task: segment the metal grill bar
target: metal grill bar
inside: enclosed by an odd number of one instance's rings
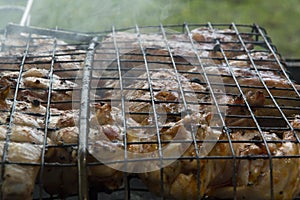
[[[151,77],[150,74],[151,74],[149,69],[148,64],[146,53],[144,49],[141,37],[141,34],[138,25],[136,25],[136,29],[138,44],[139,42],[140,49],[142,53],[144,61],[146,73],[147,73],[147,78],[149,86],[150,95],[152,108],[153,110],[155,126],[157,138],[158,149],[160,164],[160,175],[161,183],[160,190],[161,194],[164,194],[163,179],[163,167],[162,169],[163,163],[163,158],[160,134],[158,122],[158,116],[156,111],[154,95],[154,91],[152,85]]]
[[[201,70],[202,68],[203,73],[202,75],[204,76],[206,84],[207,84],[210,91],[210,93],[212,96],[213,102],[215,105],[223,126],[226,130],[226,124],[220,108],[216,98],[215,93],[213,90],[212,84],[209,79],[208,76],[209,75],[205,72],[205,68],[200,57],[194,44],[188,24],[187,23],[184,25],[188,35],[190,41],[193,48],[193,50],[196,56],[198,61],[200,64]]]
[[[234,161],[233,170],[233,179],[234,187],[233,190],[235,198],[236,196],[236,157],[232,144],[230,137],[230,132],[231,132],[226,125],[224,117],[222,115],[221,110],[218,103],[209,79],[206,73],[205,72],[205,68],[199,55],[194,44],[194,42],[192,38],[190,28],[189,30],[188,24],[185,24],[184,26],[187,33],[192,46],[194,52],[200,65],[203,72],[204,77],[209,89],[212,96],[213,102],[216,107],[217,111],[218,116],[219,115],[223,128],[224,131],[228,139],[229,144],[231,151],[232,157]]]
[[[259,78],[260,81],[263,85],[269,96],[269,98],[271,98],[274,104],[280,113],[283,118],[290,129],[294,134],[298,142],[300,143],[299,137],[296,133],[293,127],[289,121],[276,100],[269,89],[262,77],[254,62],[250,53],[242,39],[237,28],[233,22],[232,25],[233,26],[238,38],[243,46],[244,49],[251,63],[251,64],[254,68],[256,73]],[[299,94],[297,90],[294,85],[289,78],[284,69],[273,50],[272,51],[272,52],[275,57],[277,62],[280,66],[282,71],[289,82],[289,83],[295,90],[299,97]],[[259,29],[259,28],[257,25],[256,27]],[[266,42],[268,41],[266,40],[265,40]],[[268,45],[269,47],[271,46],[269,45]],[[271,48],[270,49],[271,51]]]
[[[242,160],[253,160],[260,159],[267,160],[270,158],[266,155],[251,155],[251,157],[247,156],[236,156],[237,159]],[[118,164],[122,162],[122,160],[116,160],[114,161],[108,161],[103,163],[95,162],[89,162],[87,166],[99,166],[107,165]],[[58,163],[45,163],[44,167],[45,166],[50,167],[63,167],[67,168],[72,167],[76,167],[76,164],[70,164],[66,163],[62,164]],[[156,161],[159,159],[155,158],[139,158],[137,159],[132,159],[128,160],[128,163],[136,163],[148,161]],[[222,159],[227,160],[232,160],[232,156],[209,156],[206,160],[218,160]],[[175,159],[182,160],[188,160],[195,159],[195,156],[186,156],[178,158],[174,157],[168,157],[163,159],[167,160],[171,161]],[[22,166],[40,166],[40,163],[33,163],[29,162],[25,163],[19,162],[10,162],[10,164],[16,164]],[[263,143],[260,141],[246,140],[244,141],[233,141],[233,143],[250,143],[259,144]],[[273,160],[278,159],[285,159],[288,157],[284,155],[277,155],[272,157]],[[288,158],[296,159],[300,159],[300,155],[289,155]],[[286,141],[276,141],[275,144],[279,144],[285,142],[291,142],[288,140]],[[131,144],[153,144],[151,143],[135,142],[137,143],[128,143]],[[218,143],[228,143],[227,139],[226,140],[218,141]],[[200,142],[206,142],[215,143],[215,141],[197,141]],[[178,143],[184,143],[184,142],[188,143],[190,141],[178,141]],[[129,174],[128,178],[129,180],[130,176]]]
[[[300,98],[300,94],[299,92],[293,83],[290,79],[284,67],[280,61],[277,54],[275,53],[274,48],[272,48],[271,44],[270,44],[262,30],[258,25],[255,25],[255,27],[258,31],[260,35],[264,40],[268,48],[274,57],[281,70],[285,77],[288,81],[291,86],[294,90],[295,92],[298,96],[298,98]]]
[[[88,191],[87,170],[87,159],[86,161],[87,153],[87,148],[89,128],[89,123],[90,105],[89,107],[90,99],[90,86],[92,73],[93,59],[95,49],[98,39],[96,36],[91,42],[89,47],[87,51],[85,63],[83,70],[82,79],[81,103],[80,110],[79,128],[79,132],[78,155],[78,176],[79,198],[82,200],[88,200]]]
[[[163,37],[164,42],[166,45],[166,47],[168,51],[169,57],[170,55],[172,65],[175,72],[176,80],[178,84],[180,91],[181,96],[183,101],[184,107],[187,113],[190,114],[190,112],[188,108],[187,101],[186,101],[184,92],[178,75],[179,75],[174,59],[174,58],[169,45],[168,42],[166,35],[165,29],[164,28],[162,24],[161,23],[160,27]]]
[[[185,96],[180,79],[179,80],[179,75],[174,58],[169,44],[167,39],[166,32],[162,24],[161,23],[160,27],[164,42],[168,51],[168,53],[171,59],[172,64],[175,74],[176,78],[180,91],[180,92],[183,102],[186,114],[189,115],[191,115],[190,109],[188,108],[188,104],[186,100]],[[200,166],[199,153],[199,149],[196,141],[195,132],[193,124],[191,124],[191,134],[193,141],[193,143],[195,150],[197,162],[197,185],[198,190],[197,191],[197,195],[198,199],[201,199],[200,188],[201,188],[200,175]]]
[[[218,45],[224,59],[232,77],[234,81],[235,82],[240,94],[241,94],[246,106],[249,111],[252,118],[261,136],[266,147],[267,152],[269,157],[270,169],[270,183],[271,187],[270,191],[271,199],[274,199],[274,194],[273,177],[273,173],[272,156],[271,152],[269,148],[265,137],[262,132],[261,128],[258,122],[250,105],[236,77],[232,68],[229,63],[227,59],[227,57],[223,49],[219,40],[215,37],[214,37],[216,40],[216,45]],[[214,35],[215,31],[211,23],[208,23],[208,26],[213,33]]]
[[[128,146],[127,137],[127,124],[125,108],[125,97],[124,92],[123,79],[121,67],[120,58],[120,54],[116,38],[115,28],[113,25],[112,30],[112,34],[114,46],[116,54],[117,62],[118,73],[120,86],[121,96],[121,108],[123,120],[123,130],[122,130],[124,149],[124,180],[125,186],[124,184],[125,192],[125,199],[128,200],[130,199],[130,194],[129,189],[128,178],[127,167],[128,161],[127,144]]]
[[[48,93],[46,109],[45,118],[45,123],[44,134],[43,145],[41,155],[41,165],[39,181],[40,187],[39,196],[40,194],[40,199],[44,198],[42,197],[43,181],[43,176],[45,161],[45,154],[47,146],[47,139],[49,127],[50,117],[50,111],[51,97],[53,85],[53,75],[55,58],[57,42],[56,38],[54,38],[54,40],[52,56],[50,68],[48,76],[49,78],[49,82]]]

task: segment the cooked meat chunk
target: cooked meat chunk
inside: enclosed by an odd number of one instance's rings
[[[121,172],[112,167],[101,163],[96,159],[99,155],[95,149],[98,148],[105,151],[108,153],[114,151],[116,147],[112,141],[107,140],[105,136],[101,130],[105,129],[109,129],[111,125],[107,121],[106,117],[102,115],[103,111],[109,109],[111,112],[110,107],[95,105],[96,114],[91,116],[91,126],[89,136],[89,143],[97,143],[91,146],[90,154],[88,154],[87,159],[88,163],[99,163],[95,165],[87,166],[88,180],[95,186],[99,186],[99,191],[110,190],[115,190],[121,186],[123,177]],[[51,117],[50,122],[50,127],[58,129],[49,133],[49,137],[53,143],[59,145],[52,148],[52,156],[47,159],[47,162],[55,163],[68,164],[72,163],[76,165],[77,159],[77,147],[79,134],[78,123],[78,110],[63,111],[60,115]],[[73,186],[78,184],[78,176],[74,176],[77,172],[77,167],[58,167],[46,167],[43,175],[45,180],[44,182],[45,190],[51,194],[58,194],[62,197],[78,193],[78,187]],[[109,116],[113,115],[115,119],[118,112],[109,113]],[[73,145],[71,146],[63,147],[63,145]],[[105,120],[105,125],[101,120],[101,119]],[[104,127],[98,127],[102,123]],[[121,119],[117,117],[118,121]],[[107,131],[103,132],[107,134]]]
[[[0,152],[1,160],[3,157],[4,149],[6,142],[7,137],[9,137],[9,141],[7,150],[6,154],[6,158],[4,166],[4,170],[2,186],[2,199],[17,199],[21,198],[26,199],[32,199],[33,192],[36,178],[39,171],[39,167],[42,149],[42,145],[44,142],[44,133],[37,129],[41,127],[35,118],[29,115],[17,112],[16,112],[14,116],[14,120],[12,128],[8,129],[7,125],[0,125]],[[1,119],[0,122],[6,123],[6,120]],[[31,163],[36,165],[21,165]]]
[[[50,85],[49,71],[42,69],[33,68],[28,70],[23,73],[19,90],[18,95],[18,100],[25,101],[38,101],[46,105],[48,98],[48,92]],[[63,79],[57,75],[53,75],[51,85],[52,83],[51,94],[51,107],[65,110],[72,109],[72,100],[78,100],[77,91],[77,84],[73,82]],[[3,72],[0,76],[0,78],[3,83],[0,82],[0,87],[2,87],[2,95],[4,98],[8,98],[13,99],[15,91],[15,88],[18,77],[18,73]]]
[[[162,141],[169,141],[170,139],[177,140],[184,140],[188,143],[180,143],[176,145],[178,143],[173,144],[177,149],[171,147],[170,150],[184,150],[180,158],[169,165],[163,168],[163,171],[157,170],[153,171],[153,169],[157,169],[159,165],[159,162],[154,162],[148,166],[149,171],[145,173],[140,174],[141,178],[151,191],[159,195],[161,195],[167,198],[178,199],[196,199],[204,197],[206,194],[209,184],[214,177],[213,169],[207,161],[206,159],[202,159],[197,162],[196,155],[205,156],[210,152],[214,145],[213,143],[209,143],[199,142],[195,145],[191,135],[195,135],[196,141],[214,140],[217,142],[221,134],[220,130],[212,129],[209,126],[211,118],[210,114],[197,114],[192,116],[187,116],[162,133]],[[163,151],[164,158],[168,159],[168,156],[173,156],[177,153],[170,153],[167,149]],[[186,190],[182,191],[182,187],[186,187],[182,183],[188,184]],[[160,194],[161,190],[160,189],[162,183],[164,189],[163,194]],[[153,145],[151,150],[157,149],[157,145]],[[161,173],[162,173],[163,180],[161,180]],[[156,168],[152,165],[158,165]],[[200,170],[198,175],[196,172]],[[197,192],[197,191],[199,191],[199,197]]]
[[[175,74],[170,70],[162,70],[150,74],[151,86],[147,78],[147,74],[143,74],[138,77],[136,81],[134,81],[128,86],[128,90],[124,91],[123,94],[126,98],[125,107],[131,113],[130,116],[135,121],[144,125],[150,125],[156,123],[154,117],[151,113],[156,112],[159,118],[158,124],[161,125],[169,121],[179,121],[175,118],[180,118],[188,112],[199,112],[200,110],[199,106],[190,104],[190,102],[199,102],[203,101],[205,88],[198,84],[194,84],[181,75],[177,81]],[[120,99],[121,95],[119,90],[112,91],[111,98],[115,98]],[[155,102],[154,109],[151,101]],[[153,89],[153,94],[151,93],[150,86]],[[181,90],[185,94],[182,96]],[[184,106],[186,102],[187,107]],[[117,105],[120,109],[120,105]],[[153,96],[153,99],[150,97]]]
[[[7,153],[7,157],[6,161],[11,163],[6,163],[5,165],[2,184],[1,191],[2,189],[2,199],[8,200],[11,199],[24,199],[28,200],[32,199],[33,192],[36,178],[39,171],[38,165],[34,166],[35,165],[21,165],[30,163],[35,164],[39,164],[41,156],[41,145],[35,145],[28,143],[22,143],[10,142]],[[0,148],[1,162],[2,160],[3,150],[5,143],[4,141],[0,141]],[[31,142],[28,139],[27,142]],[[16,163],[18,164],[11,164]]]
[[[274,199],[293,199],[299,192],[299,159],[291,157],[299,154],[299,147],[295,142],[296,140],[293,134],[288,132],[284,132],[281,139],[274,133],[262,133],[262,135],[254,131],[249,131],[245,132],[237,132],[231,134],[231,139],[233,142],[238,141],[238,143],[233,143],[233,145],[235,156],[241,156],[236,161],[236,186],[237,192],[236,194],[238,199],[271,199],[271,183],[273,186]],[[209,191],[208,195],[223,199],[234,198],[233,187],[233,160],[223,160],[216,163],[213,159],[208,162],[214,162],[214,173],[218,174],[213,181],[210,182]],[[215,146],[215,150],[212,151],[212,155],[230,156],[229,148],[228,144],[222,144],[220,143]],[[268,145],[266,147],[262,137],[264,137]],[[273,178],[272,183],[270,181],[271,172]],[[246,159],[250,157],[256,157],[256,159]],[[270,156],[272,156],[272,163],[270,163]],[[286,158],[278,158],[281,156],[288,157]],[[267,155],[269,150],[271,155]],[[279,142],[283,140],[285,142]],[[272,167],[272,173],[270,170]]]
[[[57,39],[52,39],[44,37],[38,36],[33,36],[29,43],[31,47],[27,53],[26,57],[26,61],[24,64],[24,69],[28,70],[33,68],[40,69],[50,70],[52,60],[55,61],[53,66],[55,74],[64,77],[73,78],[77,76],[78,72],[82,68],[84,61],[85,51],[78,49],[75,45],[71,45],[61,40]],[[0,63],[2,68],[11,71],[20,69],[20,64],[24,55],[23,54],[27,44],[28,40],[25,35],[20,37],[7,37],[3,44],[6,48],[4,52],[0,52]],[[55,57],[52,56],[54,50],[55,52]],[[56,44],[54,47],[54,43]]]

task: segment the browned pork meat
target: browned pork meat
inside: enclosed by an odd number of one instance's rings
[[[38,101],[46,106],[48,98],[48,93],[50,85],[49,70],[33,68],[22,73],[22,77],[20,86],[18,94],[18,100],[25,101]],[[68,109],[72,109],[72,100],[78,100],[78,96],[73,92],[78,93],[77,88],[77,84],[73,82],[63,79],[57,75],[53,75],[51,85],[51,107],[52,107],[64,110]],[[3,89],[10,88],[6,90],[8,91],[7,98],[13,99],[18,78],[19,72],[14,72],[6,71],[1,73],[0,74],[1,80],[0,85]]]
[[[114,152],[118,147],[111,141],[106,138],[111,136],[109,136],[112,124],[108,121],[102,122],[102,119],[107,118],[101,114],[106,110],[111,108],[110,107],[95,105],[95,114],[91,116],[91,126],[89,136],[89,143],[91,143],[90,152],[87,157],[87,163],[95,163],[95,165],[87,166],[88,179],[90,184],[99,189],[99,191],[115,190],[121,186],[123,177],[122,172],[108,165],[105,165],[97,160],[98,152],[100,151],[101,155],[106,153],[109,154]],[[51,148],[52,156],[49,156],[46,162],[63,164],[76,164],[77,162],[78,139],[79,135],[78,122],[79,110],[70,110],[59,113],[61,114],[59,115],[51,117],[50,128],[57,128],[48,135],[52,142],[59,146]],[[44,174],[44,185],[47,192],[51,194],[58,194],[62,197],[78,193],[78,177],[77,175],[78,171],[77,166],[62,167],[58,166],[52,166],[50,167],[45,167]],[[113,117],[115,121],[120,121],[119,110],[116,112],[110,112],[109,115]],[[72,145],[65,147],[62,145]],[[98,125],[104,125],[101,127]]]
[[[5,163],[0,168],[4,167],[1,181],[2,183],[1,190],[2,195],[1,199],[32,199],[33,192],[36,178],[39,171],[39,167],[42,149],[42,145],[44,142],[44,132],[38,129],[42,128],[43,120],[31,115],[23,113],[29,110],[41,111],[41,109],[31,109],[30,103],[27,107],[25,102],[19,102],[17,105],[18,110],[14,113],[13,124],[8,130],[8,122],[10,121],[9,112],[1,112],[0,119],[1,124],[0,127],[0,152],[1,162],[5,151],[6,158]],[[6,109],[9,102],[2,102],[0,105],[1,109]],[[4,147],[8,144],[6,152]]]
[[[198,84],[191,82],[183,76],[176,78],[175,74],[172,70],[164,69],[162,68],[160,71],[151,73],[150,77],[151,81],[151,86],[153,90],[153,94],[151,94],[149,82],[146,74],[142,74],[136,78],[139,79],[128,84],[128,90],[124,91],[123,94],[126,98],[125,109],[131,113],[130,117],[142,125],[154,125],[156,119],[154,117],[151,113],[156,112],[159,118],[158,121],[159,125],[163,125],[164,123],[173,121],[174,122],[178,121],[188,111],[196,113],[200,111],[199,103],[204,101],[205,95],[205,88]],[[121,99],[121,91],[117,89],[111,93],[109,99]],[[122,105],[112,102],[112,104],[120,108],[120,110]],[[156,103],[153,108],[151,96],[153,96],[153,99]],[[182,97],[181,91],[184,93]]]
[[[272,167],[274,199],[293,199],[299,194],[299,161],[295,156],[299,154],[299,148],[296,142],[295,136],[292,132],[274,133],[263,132],[261,136],[257,131],[239,131],[237,132],[232,132],[230,138],[233,143],[233,148],[235,156],[239,157],[236,162],[236,183],[237,194],[233,193],[234,184],[233,180],[234,172],[234,163],[233,159],[227,159],[224,157],[232,157],[230,147],[228,142],[222,143],[216,143],[205,159],[200,159],[198,164],[195,155],[195,149],[193,145],[182,155],[181,159],[164,168],[163,171],[158,170],[141,174],[139,175],[152,192],[164,197],[174,199],[195,199],[206,196],[224,199],[232,199],[236,195],[237,199],[271,199],[270,166],[270,160],[266,149],[269,148],[272,157]],[[214,134],[208,129],[202,129],[197,136],[202,137],[206,134]],[[227,140],[226,136],[222,134],[216,134],[215,140]],[[267,141],[268,147],[263,144],[262,137]],[[206,144],[198,144],[199,150]],[[184,159],[185,156],[192,156],[192,159]],[[210,159],[211,156],[218,156],[218,159]],[[163,183],[163,194],[159,192]],[[172,129],[181,124],[183,122],[178,122]],[[293,121],[293,125],[296,127],[298,123]],[[163,181],[161,178],[160,173],[163,173]],[[205,124],[202,118],[201,125]],[[249,157],[255,157],[255,159],[249,159]],[[198,172],[201,174],[198,179]],[[287,158],[279,158],[283,156]],[[196,171],[200,168],[200,171]]]
[[[214,144],[200,142],[207,140],[213,140],[217,141],[221,133],[218,129],[213,130],[209,126],[211,119],[210,114],[198,114],[190,116],[187,116],[175,123],[172,127],[161,133],[161,137],[162,141],[168,141],[173,139],[173,142],[177,140],[184,140],[188,143],[182,143],[177,144],[175,143],[167,144],[163,151],[164,158],[171,158],[174,154],[168,150],[174,150],[181,151],[180,159],[177,160],[163,168],[163,171],[157,170],[153,170],[159,168],[159,163],[154,162],[148,166],[149,171],[142,173],[139,175],[143,181],[149,188],[149,190],[158,195],[173,199],[196,199],[204,197],[206,195],[209,184],[215,175],[212,170],[212,166],[204,159],[199,160],[199,162],[195,159],[196,155],[205,156],[209,153]],[[196,145],[193,142],[192,135],[194,135],[196,140],[199,141]],[[150,150],[158,149],[158,145],[153,145]],[[163,184],[163,193],[161,193],[161,184]],[[163,181],[161,178],[161,172],[163,177]],[[172,147],[168,149],[169,145]]]
[[[235,156],[241,157],[236,160],[236,186],[237,192],[236,194],[238,199],[271,199],[271,184],[273,185],[274,199],[294,199],[299,193],[299,159],[292,156],[299,155],[299,146],[296,142],[295,133],[289,131],[280,133],[270,132],[264,132],[261,134],[256,131],[239,131],[231,134]],[[224,199],[230,199],[234,197],[233,188],[233,160],[226,160],[222,159],[221,161],[208,160],[214,164],[213,170],[216,175],[215,179],[210,182],[208,195],[211,196]],[[228,143],[218,143],[211,153],[212,155],[231,156]],[[292,123],[294,127],[297,127],[297,118]],[[270,151],[270,156],[272,156],[272,162],[271,164],[267,149]],[[273,183],[270,182],[271,170],[272,169]],[[248,159],[250,156],[255,156],[257,159]],[[263,137],[267,143],[267,147],[263,142]],[[283,156],[287,158],[279,158]]]
[[[141,46],[144,49],[148,62],[162,63],[166,66],[172,67],[172,60],[169,53],[171,53],[175,62],[180,63],[177,67],[187,71],[190,66],[188,65],[199,65],[196,53],[201,59],[202,64],[221,64],[223,58],[220,52],[215,49],[216,43],[214,37],[217,37],[220,41],[225,50],[225,53],[229,58],[243,54],[242,47],[233,31],[228,29],[224,30],[217,30],[213,36],[213,31],[206,28],[199,28],[201,29],[196,29],[191,32],[194,45],[192,45],[188,34],[172,33],[168,36],[168,40],[167,44],[162,34],[145,34],[143,33],[138,36],[137,34],[126,32],[117,32],[114,34],[109,34],[104,40],[96,51],[95,59],[96,63],[94,64],[96,67],[101,66],[102,69],[109,69],[117,64],[116,49],[119,51],[121,61],[126,60],[127,62],[122,62],[122,67],[129,70],[134,67],[138,67],[139,65],[144,64],[143,54],[141,50]],[[95,71],[94,75],[99,77],[110,72],[103,71]],[[247,41],[251,41],[253,40],[250,35],[241,36]],[[249,50],[253,48],[251,45],[247,45]],[[117,46],[113,45],[116,40]]]
[[[78,72],[78,70],[82,69],[83,63],[84,63],[85,51],[81,50],[75,45],[71,45],[61,40],[57,39],[53,39],[41,36],[36,35],[32,35],[30,40],[27,39],[28,35],[22,35],[19,37],[16,35],[6,38],[1,45],[3,45],[5,50],[0,52],[0,60],[1,68],[7,70],[19,70],[26,47],[28,40],[29,42],[29,48],[26,56],[26,60],[24,64],[24,69],[28,70],[33,68],[50,70],[52,60],[55,61],[53,66],[55,74],[65,78],[76,77]],[[55,57],[53,57],[53,52],[55,52]]]
[[[2,189],[2,199],[8,200],[9,199],[24,199],[28,200],[32,199],[33,192],[36,178],[39,170],[39,167],[33,165],[31,166],[25,165],[21,165],[27,163],[38,164],[40,163],[41,149],[41,145],[34,145],[30,143],[26,143],[25,144],[23,140],[22,143],[10,142],[7,153],[7,157],[6,161],[12,163],[18,163],[16,164],[5,164],[3,177],[1,191]],[[0,141],[0,152],[1,158],[3,154],[3,150],[5,143],[4,141]]]

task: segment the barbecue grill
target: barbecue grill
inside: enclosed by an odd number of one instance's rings
[[[123,116],[136,114],[143,115],[153,115],[154,123],[142,128],[150,129],[159,134],[161,129],[159,122],[160,113],[156,109],[156,104],[161,103],[153,98],[144,101],[153,105],[153,112],[145,113],[133,113],[125,110],[125,104],[128,100],[124,95],[114,100],[104,98],[102,93],[113,90],[122,91],[133,90],[128,87],[128,81],[138,77],[119,76],[131,69],[149,74],[160,70],[151,66],[154,64],[171,66],[172,72],[179,78],[179,74],[188,73],[192,76],[196,73],[185,71],[185,66],[194,65],[203,70],[207,65],[202,64],[201,60],[208,58],[198,55],[195,42],[191,37],[191,29],[198,27],[205,27],[211,30],[216,30],[224,28],[230,28],[240,41],[234,42],[243,46],[242,50],[230,49],[222,49],[223,42],[214,37],[211,43],[217,48],[219,53],[209,58],[216,64],[222,59],[229,69],[231,60],[250,62],[263,86],[253,86],[253,88],[267,91],[269,97],[274,104],[268,105],[269,109],[277,109],[280,115],[273,116],[256,116],[253,107],[247,99],[244,89],[252,86],[240,84],[234,72],[230,71],[230,75],[234,80],[234,84],[244,101],[243,105],[231,105],[237,107],[245,107],[249,110],[249,114],[233,115],[221,113],[224,102],[217,102],[217,96],[221,94],[211,90],[206,91],[206,95],[212,95],[212,101],[204,102],[191,102],[183,99],[186,108],[192,104],[215,105],[219,124],[215,129],[220,130],[227,135],[228,140],[205,141],[197,140],[194,135],[189,142],[193,146],[201,142],[222,143],[228,143],[231,149],[234,143],[281,143],[287,141],[270,141],[261,134],[261,139],[246,141],[231,141],[230,135],[233,130],[255,130],[261,133],[268,131],[280,132],[289,131],[295,132],[299,130],[291,125],[292,115],[287,116],[286,110],[299,115],[299,107],[277,104],[279,99],[289,100],[289,97],[280,97],[272,95],[273,89],[268,86],[260,75],[261,69],[254,63],[262,61],[253,57],[247,49],[246,43],[254,45],[257,52],[267,52],[273,54],[272,58],[264,59],[263,62],[274,64],[280,68],[275,71],[283,74],[291,86],[283,90],[294,92],[294,96],[290,97],[290,101],[299,101],[299,92],[294,83],[289,77],[285,69],[285,65],[264,29],[256,25],[220,24],[190,24],[150,27],[135,27],[125,30],[141,37],[146,34],[160,34],[166,45],[168,54],[153,51],[143,47],[143,42],[137,38],[136,42],[141,47],[139,51],[134,52],[126,45],[121,45],[129,41],[123,41],[116,37],[111,41],[105,42],[105,38],[109,34],[116,35],[118,31],[113,28],[111,32],[93,34],[86,34],[57,30],[52,30],[14,25],[8,25],[5,30],[2,42],[2,52],[21,52],[21,54],[2,56],[2,66],[1,71],[19,72],[13,90],[12,106],[7,123],[3,123],[8,126],[7,133],[10,133],[14,123],[14,116],[17,109],[17,101],[21,99],[21,92],[25,90],[38,90],[33,88],[27,88],[21,85],[22,76],[28,69],[25,65],[38,66],[49,65],[48,73],[49,85],[45,89],[47,96],[46,101],[39,102],[47,108],[45,113],[26,113],[26,115],[32,115],[43,121],[44,125],[41,129],[44,133],[44,137],[40,162],[33,163],[15,162],[7,162],[7,151],[10,145],[10,134],[6,134],[3,155],[2,169],[14,164],[40,166],[40,173],[36,187],[41,189],[36,190],[34,198],[57,198],[56,194],[48,195],[43,189],[45,180],[42,173],[52,168],[57,168],[67,170],[76,168],[73,175],[78,177],[78,194],[80,198],[99,197],[106,193],[89,184],[87,170],[88,166],[104,165],[100,159],[87,163],[88,135],[90,112],[89,103],[121,102],[120,112]],[[80,109],[78,144],[48,144],[47,139],[47,134],[54,130],[49,126],[51,117],[56,115],[51,113],[50,108],[60,104],[71,104]],[[239,156],[234,154],[234,150],[232,149],[233,155],[221,156],[200,155],[186,156],[178,158],[166,157],[160,154],[151,161],[162,161],[171,159],[190,160],[196,160],[200,169],[200,160],[223,160],[230,159],[236,162],[243,159],[267,159],[270,164],[270,185],[269,192],[272,197],[274,192],[272,171],[274,167],[272,163],[277,159],[299,159],[299,155],[274,155],[268,150],[266,155]],[[140,181],[134,173],[125,172],[121,173],[125,183],[116,191],[113,191],[112,196],[118,194],[117,198],[125,198],[129,199],[139,195],[150,195],[146,188],[135,183]],[[168,49],[168,39],[173,35],[178,36],[184,34],[188,35],[187,41],[195,54],[196,62],[192,63],[191,59],[186,58],[177,62],[178,56],[173,55],[170,46]],[[66,74],[60,81],[81,81],[78,87],[72,89],[79,91],[81,98],[64,101],[53,99],[51,95],[55,92],[65,92],[70,89],[53,88],[55,74]],[[72,149],[76,150],[79,159],[75,162],[65,161],[63,157],[58,161],[47,161],[46,152],[53,148]],[[231,126],[226,124],[227,118],[249,118],[254,120],[254,126]],[[210,82],[210,77],[216,75],[207,73],[201,70],[203,80],[191,78],[192,81],[200,82],[212,88],[218,83]],[[105,87],[98,83],[103,80],[120,80],[122,84],[117,87]],[[76,63],[84,67],[78,68],[60,69],[54,66],[67,63],[72,64]],[[235,51],[246,52],[247,58],[231,58],[227,56],[229,52],[237,53]],[[122,160],[110,161],[119,163],[134,162],[146,162],[145,157],[141,161],[128,158]],[[165,187],[162,178],[164,168],[160,168],[160,193],[163,194]],[[161,141],[157,138],[158,150],[162,152],[162,145],[171,141]],[[233,183],[232,190],[237,194],[237,177],[233,177]],[[179,91],[184,95],[188,92],[180,84]],[[117,49],[118,45],[125,48],[126,54],[119,54],[123,49]],[[256,38],[252,41],[244,41],[245,36]],[[21,42],[17,45],[9,45],[12,40]],[[40,54],[33,53],[39,48],[45,50]],[[57,40],[67,40],[68,44],[60,44]],[[274,125],[268,123],[270,119],[279,122]],[[104,52],[115,53],[111,56],[103,56]],[[199,180],[197,196],[201,198]],[[141,127],[128,127],[124,121],[124,128],[133,129]],[[144,64],[147,68],[133,68]],[[299,140],[296,134],[294,143],[298,144]],[[133,144],[124,140],[124,146]],[[150,75],[145,81],[153,82]],[[135,62],[134,66],[128,66],[128,62]],[[147,142],[132,142],[136,144],[147,144]],[[19,65],[18,69],[13,69],[12,65]],[[232,87],[232,85],[224,83],[224,87]],[[182,32],[168,31],[181,29]],[[200,180],[200,171],[196,173]],[[59,59],[67,55],[67,59]],[[152,88],[152,96],[156,90]],[[188,108],[184,116],[189,114]],[[175,143],[187,142],[179,140]],[[40,40],[38,45],[34,40]],[[152,57],[159,57],[155,61]],[[142,88],[135,88],[135,90],[142,90]],[[237,167],[233,165],[233,172]],[[1,176],[4,178],[4,169]],[[105,47],[105,43],[110,45]],[[100,72],[110,72],[105,74]],[[91,95],[96,94],[96,98]],[[183,117],[182,112],[179,117]]]
[[[148,26],[138,26],[121,29],[112,28],[111,30],[99,33],[84,33],[24,26],[30,7],[29,5],[20,25],[10,24],[5,28],[1,39],[0,74],[1,98],[11,103],[0,110],[1,126],[5,126],[1,164],[1,184],[3,188],[10,179],[7,172],[10,167],[20,166],[27,170],[36,171],[33,199],[57,199],[61,198],[78,199],[142,199],[179,198],[212,199],[220,197],[208,192],[204,189],[206,170],[214,170],[228,182],[220,182],[227,187],[228,198],[243,198],[241,186],[240,168],[244,162],[257,160],[266,166],[259,176],[266,181],[264,192],[271,200],[276,198],[285,191],[277,191],[278,183],[279,163],[284,163],[290,170],[299,165],[299,152],[286,151],[279,153],[286,145],[297,149],[299,145],[299,126],[295,125],[300,115],[298,78],[286,69],[295,70],[296,60],[283,60],[265,29],[257,25],[229,24],[191,24]],[[19,116],[35,120],[38,124],[33,130],[41,133],[41,139],[36,142],[29,143],[31,148],[40,148],[38,159],[14,160],[10,155],[15,143],[14,129]],[[112,118],[122,134],[118,136],[110,128],[104,139],[98,132],[105,133],[104,127],[109,122],[101,123],[99,118],[108,116],[107,111],[111,112]],[[172,174],[182,177],[177,184],[182,184],[181,196],[175,196],[169,181],[174,178],[173,183],[177,180]],[[237,151],[238,145],[265,149],[260,153],[241,153]],[[176,131],[174,137],[167,137],[172,128],[178,126],[182,128],[182,122],[190,135],[181,137],[182,132]],[[233,174],[228,179],[218,168],[208,169],[213,163],[226,164],[229,169],[223,171]],[[269,73],[285,80],[285,85],[271,84],[265,76]],[[248,134],[255,132],[254,138],[234,138],[235,133]],[[251,99],[264,96],[264,104],[254,104]],[[134,140],[132,134],[142,132],[146,134],[145,138]],[[202,130],[215,137],[198,137],[198,130]],[[210,123],[200,123],[197,117],[199,113]],[[253,75],[258,84],[245,83],[244,78],[252,80]],[[295,185],[296,179],[285,179],[286,174],[282,174],[282,181],[290,181]],[[93,119],[100,112],[96,128]],[[224,148],[228,152],[218,155],[218,150]],[[147,110],[135,109],[137,105],[145,106]],[[237,65],[244,66],[245,71],[236,69]],[[41,105],[45,110],[33,110]],[[33,73],[32,68],[44,69]],[[144,149],[149,148],[146,152],[141,152],[141,145]],[[217,178],[212,178],[212,185],[216,182]],[[256,184],[248,182],[247,187]],[[101,138],[106,143],[98,143]],[[225,96],[233,101],[226,101]],[[188,171],[184,166],[191,166]],[[245,121],[236,124],[241,119]],[[133,154],[139,151],[139,155]]]

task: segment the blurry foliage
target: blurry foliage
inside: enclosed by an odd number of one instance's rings
[[[290,0],[286,1],[278,0],[189,0],[35,0],[31,14],[31,25],[36,26],[52,28],[56,27],[61,28],[84,32],[110,30],[113,24],[117,28],[132,26],[136,24],[141,25],[177,24],[188,23],[204,23],[208,22],[217,23],[229,23],[233,22],[241,24],[251,24],[255,23],[265,28],[272,39],[273,43],[278,47],[279,52],[287,57],[300,57],[300,26],[298,22],[300,15],[300,7],[299,0]],[[12,2],[14,3],[21,4],[23,0],[0,0],[1,4]],[[18,23],[16,20],[11,18],[13,22]],[[2,26],[4,20],[0,21]]]

